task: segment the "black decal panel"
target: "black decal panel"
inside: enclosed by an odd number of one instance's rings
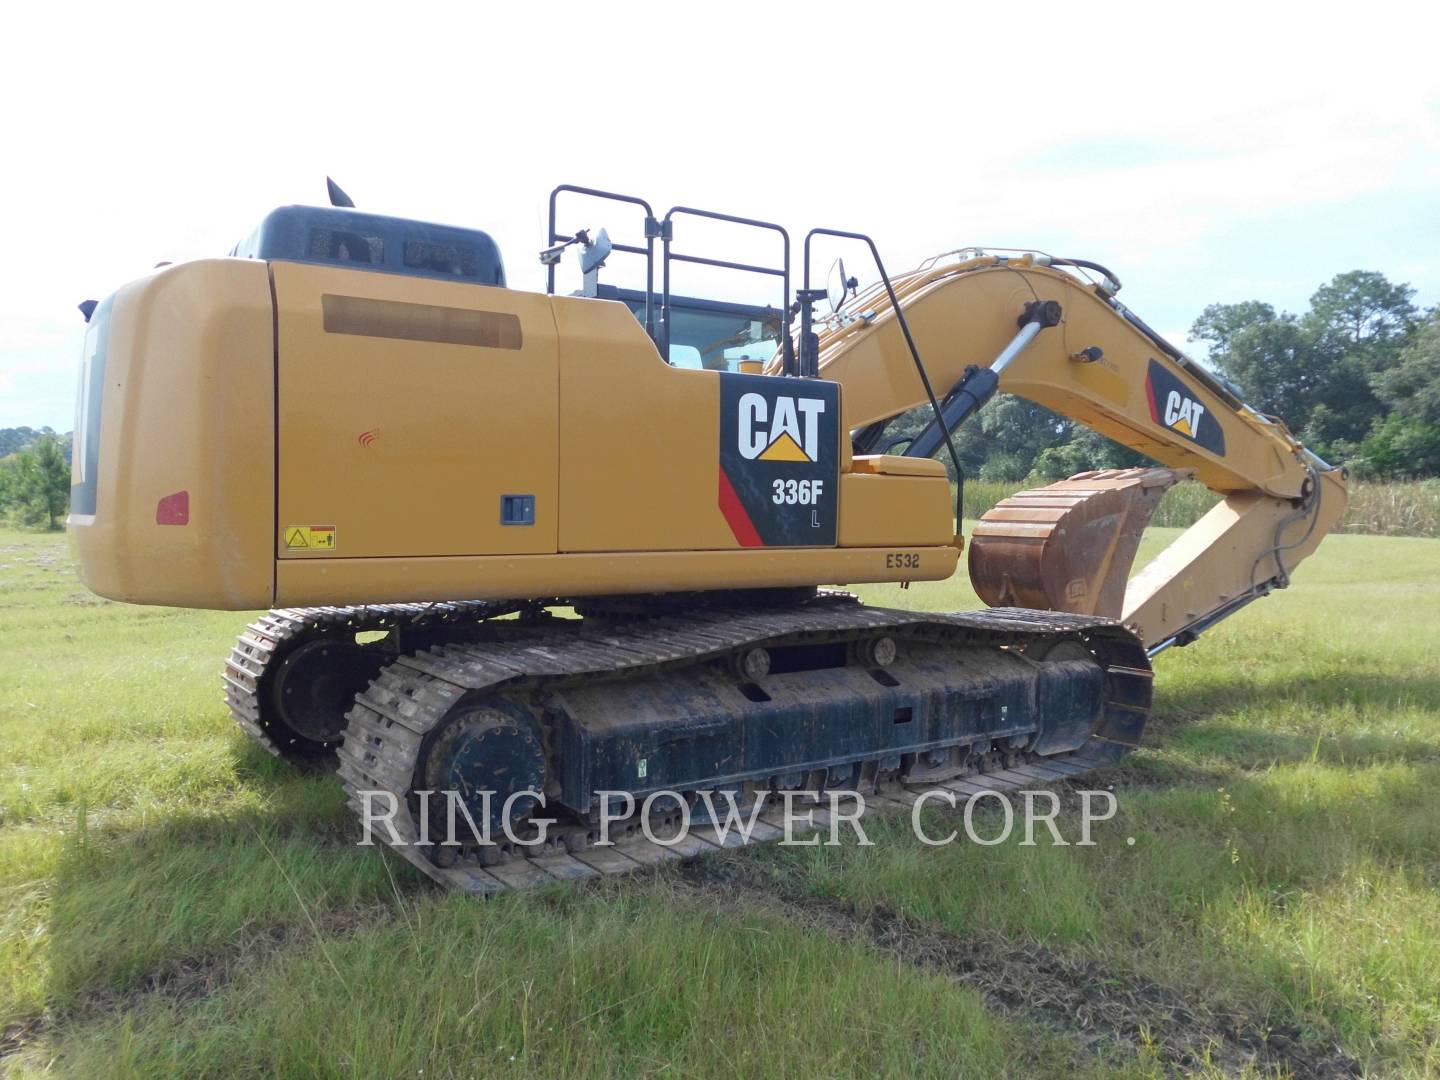
[[[828,381],[721,373],[718,503],[737,540],[744,546],[832,546],[836,543],[840,409],[838,384]]]

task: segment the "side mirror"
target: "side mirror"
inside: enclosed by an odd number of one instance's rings
[[[606,229],[600,228],[593,241],[586,243],[583,249],[581,260],[581,267],[582,273],[587,275],[601,267],[612,251],[613,247]]]
[[[858,288],[858,280],[847,276],[843,259],[837,259],[832,265],[828,274],[826,294],[828,304],[833,314],[838,314],[846,303],[847,293],[853,296]]]

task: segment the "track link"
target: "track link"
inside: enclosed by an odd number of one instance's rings
[[[458,634],[493,616],[514,609],[514,605],[471,601],[463,602],[273,609],[247,626],[236,642],[222,672],[225,701],[238,726],[271,755],[298,765],[332,765],[341,737],[312,739],[287,722],[284,705],[276,691],[275,680],[286,661],[306,645],[328,639],[354,646],[356,634],[379,632],[386,636],[358,647],[373,656],[375,670],[401,651],[427,647],[446,637]],[[368,680],[362,679],[345,698],[359,692]],[[337,720],[346,707],[337,709]]]
[[[653,844],[637,827],[612,846],[574,845],[574,836],[542,846],[506,849],[499,861],[471,861],[439,867],[414,843],[420,836],[411,795],[425,739],[462,699],[502,688],[535,690],[587,680],[614,679],[727,658],[747,649],[854,639],[857,633],[880,632],[897,639],[1023,650],[1067,638],[1081,640],[1105,671],[1103,715],[1094,735],[1076,751],[1044,757],[1029,755],[982,756],[974,773],[932,784],[894,785],[866,796],[869,810],[910,804],[925,790],[940,788],[968,795],[984,790],[999,791],[1075,777],[1117,760],[1137,743],[1150,707],[1152,674],[1142,645],[1131,633],[1109,619],[1007,608],[955,614],[919,613],[861,606],[850,597],[822,596],[808,603],[774,610],[717,609],[582,630],[573,619],[513,625],[516,631],[484,644],[450,644],[394,660],[356,700],[339,754],[339,770],[352,811],[362,815],[361,791],[389,792],[398,807],[393,824],[402,844],[389,846],[419,870],[445,885],[480,894],[629,871],[745,843],[735,832],[726,836],[698,823],[674,845]],[[772,842],[783,835],[773,810],[761,814],[750,843]],[[828,812],[817,807],[812,819],[817,828],[828,826]],[[388,844],[385,828],[374,834]]]

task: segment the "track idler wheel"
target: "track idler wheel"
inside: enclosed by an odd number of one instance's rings
[[[271,753],[299,767],[332,767],[345,730],[347,712],[393,654],[381,640],[361,645],[355,641],[354,630],[347,626],[288,641],[284,640],[258,672],[238,670],[235,659],[227,667],[227,700],[239,725]],[[244,636],[234,655],[239,656],[247,641]],[[248,684],[236,681],[241,674],[250,676]]]
[[[282,660],[273,674],[270,697],[275,719],[291,734],[319,744],[330,744],[339,740],[345,729],[345,716],[355,697],[376,675],[387,656],[377,650],[368,650],[350,640],[332,634],[300,645]]]
[[[481,848],[482,863],[486,856],[500,857],[510,839],[506,827],[516,836],[524,835],[521,827],[539,802],[530,792],[543,792],[547,773],[543,744],[532,723],[496,709],[481,707],[457,711],[429,736],[417,773],[423,784],[419,790],[432,792],[429,816],[432,844],[429,853],[438,866],[454,860],[461,847],[477,847],[477,838],[458,809],[450,810],[445,792],[456,792],[476,829],[495,846]],[[459,846],[446,844],[451,813]]]

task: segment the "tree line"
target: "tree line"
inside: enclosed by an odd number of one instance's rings
[[[38,430],[22,427],[0,429],[0,477],[0,516],[25,526],[42,526],[52,529],[60,527],[68,508],[70,493],[70,436],[60,436],[47,427]]]
[[[1239,386],[1247,403],[1261,412],[1280,417],[1312,451],[1332,463],[1349,465],[1359,476],[1376,479],[1412,479],[1440,475],[1440,307],[1421,312],[1413,304],[1414,288],[1390,282],[1382,273],[1357,270],[1338,275],[1313,294],[1304,313],[1277,312],[1271,304],[1256,300],[1207,306],[1193,324],[1189,337],[1208,346],[1208,365]],[[1151,463],[1148,459],[1042,407],[1002,394],[955,433],[956,447],[968,476],[999,482],[1058,479],[1089,468],[1119,468]],[[918,431],[929,419],[928,407],[913,411],[893,426],[896,435]]]

